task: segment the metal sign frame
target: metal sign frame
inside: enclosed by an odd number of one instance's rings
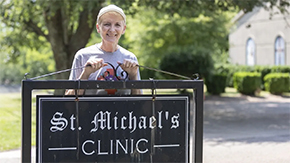
[[[78,97],[77,102],[75,96],[37,95],[37,121],[36,125],[37,129],[36,140],[36,162],[120,162],[141,162],[159,162],[169,160],[173,162],[188,163],[190,158],[189,151],[190,137],[189,133],[190,111],[190,95],[171,95],[157,95],[153,99],[151,95],[107,95],[103,96],[97,95]]]
[[[22,81],[22,137],[21,158],[22,162],[31,162],[31,129],[32,121],[31,122],[32,115],[32,90],[55,89],[153,89],[192,89],[193,91],[192,101],[190,108],[194,114],[190,121],[190,148],[191,162],[202,162],[203,146],[203,101],[204,95],[203,91],[204,84],[202,80],[150,80],[128,81],[100,81],[66,80],[31,80],[27,79]]]

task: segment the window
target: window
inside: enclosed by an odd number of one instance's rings
[[[252,38],[250,38],[247,40],[246,49],[246,64],[252,66],[250,65],[255,65],[255,44]]]
[[[280,36],[278,36],[275,41],[275,65],[285,65],[285,44],[284,39]]]

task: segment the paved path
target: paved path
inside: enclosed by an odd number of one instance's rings
[[[14,86],[6,85],[0,85],[0,93],[16,93],[14,92],[18,93],[16,92],[21,92],[21,85],[12,85]]]
[[[278,96],[269,95],[264,98],[251,97],[247,96],[242,96],[237,98],[206,97],[204,108],[204,147],[203,151],[205,163],[286,163],[290,163],[290,98],[282,98]]]
[[[290,163],[290,98],[270,95],[263,98],[251,97],[247,96],[235,97],[222,97],[214,96],[206,97],[204,105],[204,134],[203,159],[205,163],[286,163]],[[6,152],[0,152],[0,163],[16,163],[20,162],[20,150],[13,150]]]

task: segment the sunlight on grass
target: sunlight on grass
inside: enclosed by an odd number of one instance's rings
[[[290,97],[290,92],[286,92],[281,95],[285,96]]]
[[[0,103],[1,101],[0,109],[0,151],[10,150],[13,149],[20,148],[21,146],[21,136],[22,128],[21,123],[22,125],[21,112],[21,93],[7,93],[3,94],[0,94]],[[34,104],[32,104],[32,145],[36,144],[35,139],[36,141],[36,115],[35,102],[35,98],[33,98]]]
[[[226,97],[238,97],[242,95],[238,92],[237,91],[235,88],[230,87],[226,87],[225,92],[226,93],[223,93],[219,96]]]
[[[19,148],[21,144],[21,100],[20,93],[11,93],[7,94],[0,94],[0,104],[1,102],[0,109],[0,151],[12,149],[17,148]]]

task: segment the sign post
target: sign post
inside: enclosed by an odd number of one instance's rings
[[[114,82],[96,81],[39,81],[23,80],[22,86],[22,162],[31,162],[31,91],[35,89],[75,89],[76,85],[80,89],[91,89],[95,88],[110,89],[163,89],[174,88],[193,89],[193,98],[187,95],[164,95],[98,96],[37,96],[37,119],[36,162],[150,162],[202,162],[202,137],[203,115],[203,81],[181,80],[169,81],[167,80]]]

